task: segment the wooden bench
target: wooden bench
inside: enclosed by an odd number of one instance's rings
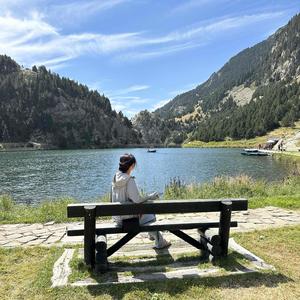
[[[226,256],[228,252],[228,244],[230,227],[237,227],[237,222],[231,220],[231,211],[240,211],[247,210],[249,202],[245,199],[216,199],[211,200],[169,200],[149,201],[141,204],[127,203],[129,204],[113,203],[81,203],[68,205],[67,212],[69,218],[78,217],[84,217],[84,226],[69,227],[67,231],[67,236],[80,236],[84,235],[84,262],[98,272],[105,272],[108,267],[108,263],[107,258],[118,250],[140,232],[159,231],[168,231],[175,235],[196,248],[201,249],[204,255],[222,256]],[[134,218],[123,221],[123,226],[119,227],[115,224],[96,224],[96,217],[102,217],[124,215],[157,214],[176,213],[176,214],[187,213],[198,213],[200,212],[220,212],[219,220],[209,222],[198,219],[192,219],[188,222],[176,221],[158,221],[151,224],[139,225],[139,218]],[[127,234],[108,249],[106,236],[109,234],[117,234],[123,233]],[[181,230],[198,229],[200,236],[198,241]],[[213,236],[206,234],[206,230],[211,228],[219,228],[218,234]]]

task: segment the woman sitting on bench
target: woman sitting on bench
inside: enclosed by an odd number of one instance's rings
[[[125,154],[120,157],[119,168],[113,179],[111,193],[111,202],[117,202],[124,203],[129,202],[140,203],[144,202],[148,200],[155,200],[160,196],[155,192],[142,198],[140,194],[133,176],[130,175],[136,165],[136,161],[135,157],[131,154]],[[157,220],[154,214],[144,214],[139,216],[135,215],[115,216],[113,218],[116,223],[121,227],[123,220],[128,219],[135,218],[139,218],[140,225],[148,224]],[[159,231],[148,232],[150,239],[155,241],[154,249],[163,249],[168,247],[172,244],[165,240],[162,235]]]

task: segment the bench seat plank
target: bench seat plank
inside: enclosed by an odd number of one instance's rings
[[[160,231],[169,230],[167,231],[180,229],[183,230],[201,228],[205,229],[208,228],[219,228],[219,222],[217,221],[213,222],[205,220],[201,220],[197,219],[198,220],[190,220],[187,222],[182,222],[157,221],[153,223],[145,225],[140,226],[137,228],[139,232]],[[104,223],[96,225],[96,235],[111,234],[126,233],[129,231],[122,228],[118,226],[114,223]],[[67,232],[67,236],[79,236],[84,235],[84,229],[83,225],[72,226],[68,227]],[[231,221],[230,226],[233,227],[237,227],[237,221]]]

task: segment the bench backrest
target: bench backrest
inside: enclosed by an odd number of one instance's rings
[[[199,199],[195,200],[163,200],[149,201],[140,204],[130,203],[81,203],[68,205],[67,210],[67,214],[69,218],[76,217],[85,217],[85,208],[90,207],[90,208],[95,207],[95,217],[104,216],[131,215],[135,215],[152,213],[156,214],[175,213],[211,212],[217,212],[221,211],[221,202],[232,202],[232,211],[240,211],[248,209],[248,200],[244,199],[207,199],[203,200]]]

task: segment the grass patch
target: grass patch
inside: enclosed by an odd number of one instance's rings
[[[25,223],[45,223],[51,221],[58,223],[65,222],[70,222],[70,220],[67,216],[67,208],[68,204],[75,203],[77,202],[77,200],[69,197],[56,199],[51,201],[47,200],[35,206],[15,203],[12,197],[5,194],[0,196],[0,224]],[[108,196],[106,195],[98,201],[100,202],[107,201]],[[79,218],[73,218],[72,221],[82,220]]]
[[[212,182],[201,184],[193,184],[187,185],[178,179],[173,179],[166,187],[164,197],[166,199],[196,199],[229,198],[237,198],[244,197],[249,199],[249,208],[255,208],[269,206],[275,206],[292,209],[300,209],[300,176],[292,176],[280,182],[274,182],[268,183],[262,180],[254,180],[247,176],[242,175],[237,177],[217,177]]]
[[[284,208],[289,209],[300,209],[300,195],[296,195],[288,196],[290,195],[286,195],[284,196],[277,196],[257,197],[251,197],[249,201],[249,207],[252,208],[259,208],[267,206],[272,206]]]
[[[278,156],[281,157],[288,156],[296,159],[300,159],[300,154],[299,150],[298,152],[285,151],[281,151],[283,152],[277,152],[273,154],[274,157]]]
[[[76,202],[76,200],[69,198],[65,198],[59,199],[55,201],[46,201],[36,206],[33,206],[18,204],[17,205],[9,195],[0,195],[0,223],[43,223],[51,221],[60,222],[64,222],[69,221],[66,214],[68,204]]]
[[[261,143],[263,143],[265,139],[261,138],[249,139],[250,140],[243,139],[245,140],[236,140],[216,141],[207,142],[199,141],[191,141],[183,144],[182,147],[185,148],[249,148],[254,147]]]
[[[2,300],[13,299],[144,299],[229,299],[299,299],[300,293],[300,226],[235,234],[235,239],[243,246],[264,259],[269,263],[275,266],[276,271],[272,271],[252,274],[238,275],[230,275],[197,279],[184,279],[132,284],[86,287],[69,287],[50,289],[53,262],[62,254],[63,248],[42,248],[36,247],[30,248],[0,249],[0,292]],[[222,260],[224,270],[232,267],[232,262]],[[240,259],[237,256],[234,260]]]
[[[54,263],[62,253],[64,249],[55,247],[49,248],[22,248],[4,249],[0,248],[0,291],[1,299],[52,299],[46,296],[43,298],[42,294],[47,295],[50,291],[52,268]]]

